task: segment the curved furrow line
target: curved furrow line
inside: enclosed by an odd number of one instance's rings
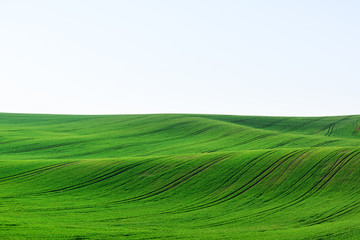
[[[359,150],[355,150],[346,155],[344,155],[336,160],[336,161],[331,167],[325,175],[310,189],[301,196],[298,198],[293,201],[295,201],[300,200],[298,199],[303,198],[312,191],[314,192],[311,195],[311,196],[319,191],[328,184],[331,179],[348,163],[355,157],[360,154]],[[308,198],[307,195],[306,198]]]
[[[327,130],[327,134],[326,132],[325,136],[330,136],[332,133],[334,127],[336,123],[332,123],[328,126]]]
[[[356,125],[354,132],[354,134],[356,134],[360,131],[360,127],[359,120],[357,120]]]
[[[175,187],[181,184],[199,174],[206,170],[215,164],[219,162],[224,160],[232,155],[233,154],[226,154],[216,158],[212,161],[206,164],[204,164],[194,169],[188,173],[182,176],[163,186],[147,193],[143,194],[133,197],[113,202],[117,204],[131,202],[145,199],[150,198],[174,188]]]
[[[330,140],[321,142],[310,147],[319,147],[329,144],[336,142],[337,142],[341,141],[336,139],[334,140]]]
[[[360,153],[356,150],[346,155],[344,155],[336,160],[335,162],[330,168],[324,176],[307,191],[297,198],[284,205],[280,207],[283,211],[284,207],[286,208],[292,206],[299,203],[312,196],[322,189],[348,162]],[[279,207],[277,207],[272,209],[270,210],[279,210],[279,208]],[[355,154],[352,156],[350,155]]]
[[[27,147],[24,149],[17,149],[8,151],[4,151],[4,153],[10,154],[15,153],[25,153],[34,151],[38,151],[51,149],[60,147],[69,146],[81,143],[85,143],[86,141],[84,140],[82,141],[75,141],[71,142],[59,143],[55,144],[38,146],[40,144],[38,143],[30,145],[24,145]],[[18,148],[20,148],[19,146]]]
[[[284,178],[282,179],[284,180],[280,181],[275,180],[279,186],[280,185],[287,180],[286,179],[284,176],[289,175],[290,175],[291,171],[297,167],[306,157],[311,154],[311,153],[307,151],[294,158],[285,168],[280,174],[278,177],[275,178],[279,179]],[[273,196],[271,198],[271,202],[272,201],[278,198],[280,195],[284,194],[285,191],[281,191],[281,192],[279,195]],[[257,195],[257,199],[258,198],[266,194],[267,192],[268,191],[264,191],[260,193]],[[270,200],[266,200],[265,202],[269,202]],[[293,185],[289,188],[291,188],[295,185]],[[289,170],[290,172],[290,173],[288,172]]]
[[[198,174],[204,171],[213,165],[229,157],[232,154],[226,154],[225,156],[216,158],[212,161],[210,163],[204,164],[196,168],[188,173],[157,189],[147,193],[134,197],[114,202],[117,203],[128,202],[146,199],[147,198],[152,197],[159,194],[169,190],[183,183]]]
[[[252,217],[258,217],[263,216],[267,214],[272,214],[293,206],[298,204],[317,193],[321,189],[344,167],[348,162],[356,156],[360,154],[359,150],[355,150],[342,158],[337,159],[335,163],[331,167],[327,173],[314,185],[307,191],[303,194],[297,198],[293,200],[288,203],[255,213],[229,220],[225,220],[220,222],[205,225],[201,225],[201,227],[211,227],[224,225],[233,223],[241,219]],[[325,178],[330,175],[328,179]],[[339,164],[344,163],[341,165]]]
[[[121,183],[114,184],[108,185],[106,187],[106,191],[103,191],[98,195],[103,197],[107,196],[111,196],[115,190],[120,188],[120,187],[128,185],[126,184],[130,184],[134,181],[133,180],[132,178],[128,178],[125,182],[123,178],[122,180],[124,181]],[[167,164],[162,164],[158,163],[145,169],[142,169],[142,172],[137,176],[143,176],[138,179],[138,181],[145,179],[146,179],[147,175],[152,175],[152,173],[147,173],[152,170],[157,171],[162,168],[168,166]]]
[[[152,165],[145,169],[142,169],[140,175],[143,175],[145,177],[147,175],[151,175],[151,172],[154,171],[158,171],[167,166],[167,164],[164,164],[159,163]]]
[[[284,163],[292,157],[302,151],[298,150],[289,153],[280,158],[261,172],[256,176],[236,190],[221,197],[217,199],[211,201],[205,204],[197,205],[184,208],[178,210],[165,212],[166,213],[181,213],[194,211],[203,209],[211,207],[220,204],[224,203],[237,197],[246,192],[256,185],[273,172],[278,168]]]
[[[168,130],[177,129],[175,128],[185,126],[189,124],[193,124],[197,122],[198,118],[192,118],[194,119],[173,123],[165,127],[163,127],[156,129],[148,131],[120,136],[119,137],[119,138],[134,137],[148,136],[156,133],[160,133],[164,132]],[[214,128],[214,126],[209,126],[207,127],[202,127],[202,129],[200,129],[194,132],[190,132],[190,133],[181,137],[188,137],[194,135],[200,134]],[[197,126],[201,127],[201,123],[200,122]],[[103,138],[106,139],[108,138]]]
[[[242,145],[246,144],[262,139],[273,136],[275,136],[278,134],[274,133],[264,133],[266,134],[259,135],[255,137],[244,141],[239,143],[236,144],[238,145]]]
[[[253,137],[254,138],[244,140],[240,142],[235,141],[232,143],[225,146],[222,146],[216,149],[216,150],[220,150],[224,151],[225,150],[233,147],[251,143],[258,140],[277,135],[276,133],[267,133],[260,135]],[[218,140],[221,140],[225,138],[223,137],[227,137],[237,133],[240,133],[246,131],[245,129],[241,129],[236,131],[231,131],[231,134],[227,133],[228,134],[221,135],[211,139],[203,140],[195,143],[198,144],[207,143],[209,146],[211,142],[216,144]],[[191,144],[181,145],[181,147],[192,146],[195,144],[193,143],[189,143]],[[179,147],[177,145],[176,147],[168,148],[165,150],[171,149],[175,149]],[[152,153],[160,152],[163,150],[158,150],[160,151],[158,151]]]
[[[303,160],[307,158],[311,153],[310,151],[307,151],[294,158],[286,167],[279,176],[278,179],[280,179],[284,177],[288,174],[291,174],[287,172],[291,172],[295,169],[301,164]],[[281,184],[281,183],[285,181],[285,177],[284,180],[279,183],[280,186]]]
[[[341,232],[339,233],[330,233],[316,236],[312,237],[307,237],[302,239],[305,240],[320,240],[329,239],[329,237],[333,239],[334,239],[335,236],[337,240],[338,239],[342,239],[338,237],[341,236],[347,233],[348,232]]]
[[[199,135],[208,131],[214,129],[214,126],[210,126],[208,127],[204,127],[200,129],[195,131],[195,132],[190,133],[186,136],[185,135],[185,139],[187,137],[195,136],[193,135]]]
[[[224,203],[235,198],[249,190],[260,182],[273,172],[289,159],[299,152],[301,152],[297,150],[292,153],[287,154],[281,158],[264,170],[254,178],[249,181],[236,190],[222,197],[201,206],[191,209],[191,211],[211,207],[219,204]],[[190,209],[185,209],[188,210]]]
[[[278,148],[286,145],[297,141],[306,138],[304,137],[295,137],[297,138],[293,138],[276,144],[276,145],[270,147],[273,148]]]
[[[268,151],[264,153],[263,153],[249,161],[239,170],[235,170],[235,173],[225,180],[224,179],[224,183],[217,188],[224,188],[224,186],[225,184],[229,186],[233,184],[237,181],[238,181],[237,177],[240,175],[244,174],[250,170],[252,168],[259,162],[263,159],[267,157],[273,153],[272,151]],[[108,219],[109,220],[116,220],[133,218],[144,217],[159,215],[165,214],[168,213],[178,213],[177,211],[173,212],[168,211],[164,212],[161,212],[156,214],[146,215],[141,215],[124,218],[120,218]],[[206,201],[208,200],[204,200],[202,201]],[[196,205],[195,205],[193,206],[198,206]]]
[[[282,119],[277,120],[266,124],[258,128],[263,129],[270,127],[271,127],[278,124],[278,123],[282,122],[286,120],[286,118],[282,118]]]
[[[249,161],[240,169],[239,170],[235,170],[235,173],[225,180],[223,182],[219,187],[216,188],[220,189],[224,189],[221,192],[225,191],[227,187],[231,186],[236,183],[239,179],[240,176],[247,173],[248,172],[253,168],[264,159],[274,153],[272,152],[274,151],[268,151],[264,153],[263,153]],[[197,204],[192,204],[194,205],[187,206],[187,208],[191,208],[196,207],[200,205],[208,204],[209,203],[209,199],[200,199]],[[175,211],[169,211],[163,213],[179,213],[178,210],[173,210]],[[214,202],[214,199],[210,200]]]
[[[0,143],[3,144],[13,143],[24,142],[34,140],[34,138],[25,138],[21,139],[13,139],[5,141],[1,141]]]
[[[305,224],[306,225],[310,226],[323,223],[329,221],[346,214],[354,210],[360,206],[360,201],[355,202],[357,203],[349,204],[347,205],[335,212],[326,216],[312,221]]]
[[[241,219],[252,217],[259,217],[268,214],[272,214],[277,211],[280,211],[284,209],[295,205],[299,203],[304,200],[304,196],[312,190],[320,183],[323,181],[324,177],[309,190],[296,199],[289,202],[290,203],[280,205],[272,208],[268,209],[255,213],[240,217],[228,220],[221,221],[216,223],[204,225],[199,226],[202,227],[211,227],[224,225],[233,223]],[[340,157],[331,167],[329,171],[325,174],[327,176],[335,167],[335,165],[338,165]]]
[[[76,163],[78,163],[78,161],[71,161],[73,162],[59,163],[39,168],[24,172],[0,178],[0,182],[3,182],[12,180],[16,179],[17,180],[21,179],[25,179],[29,177],[35,176],[37,175],[51,170],[58,169],[72,165]]]
[[[332,133],[334,129],[334,127],[337,123],[341,122],[350,118],[352,116],[347,116],[337,121],[332,123],[328,126],[328,130],[326,134],[324,135],[327,136],[331,136]]]
[[[111,171],[111,170],[116,168],[119,164],[119,162],[118,161],[114,161],[110,163],[107,163],[105,166],[103,162],[96,164],[94,162],[90,165],[95,166],[93,165],[97,166],[97,169],[95,170],[91,169],[91,172],[87,173],[86,175],[82,175],[81,178],[82,179],[90,179],[95,178],[104,173],[104,172]],[[84,167],[88,166],[87,164],[84,166],[79,165],[84,171],[86,169]],[[76,179],[73,180],[76,181]],[[86,161],[85,159],[84,162]],[[79,175],[78,178],[80,177]]]
[[[246,173],[258,163],[262,160],[267,157],[273,153],[272,151],[268,151],[264,153],[263,153],[258,156],[257,156],[250,160],[239,169],[235,169],[233,174],[228,177],[228,178],[224,180],[222,184],[221,184],[216,188],[220,189],[224,189],[222,191],[228,186],[230,186],[237,182],[239,177],[244,174]]]
[[[355,150],[346,155],[343,155],[335,161],[335,162],[330,168],[328,171],[315,185],[302,195],[296,199],[291,202],[292,203],[298,201],[302,201],[312,196],[318,192],[327,185],[336,174],[355,157],[360,154],[359,150]],[[307,195],[311,194],[310,195],[310,196]]]
[[[233,174],[228,177],[227,179],[223,180],[223,183],[218,186],[217,189],[222,189],[221,192],[225,191],[225,189],[232,185],[239,180],[239,177],[244,174],[250,171],[253,167],[264,159],[274,153],[272,152],[274,151],[268,151],[264,153],[263,153],[258,156],[257,156],[250,160],[239,169],[235,169]],[[208,204],[209,199],[204,199],[203,197],[193,201],[198,203],[193,205],[187,206],[188,207],[194,207],[205,204]],[[168,211],[160,213],[161,214],[170,213],[178,213],[178,209],[173,211]],[[215,195],[219,195],[221,193],[215,193]]]
[[[325,118],[323,117],[318,117],[320,118],[316,118],[308,121],[302,124],[297,125],[287,131],[294,131],[298,130],[298,129],[303,127],[311,123],[317,122]]]
[[[281,194],[274,197],[270,200],[279,199],[283,199],[287,196],[299,189],[302,185],[306,184],[316,173],[320,168],[322,163],[338,154],[338,153],[339,152],[335,151],[331,153],[322,158],[313,166],[301,177],[290,187],[284,191],[281,192]],[[275,207],[252,214],[251,216],[258,216],[259,214],[263,214],[277,209],[284,206],[285,205],[282,205]],[[289,192],[287,191],[292,190]],[[322,181],[321,179],[320,182]]]
[[[296,191],[302,186],[308,182],[317,172],[321,167],[323,162],[333,157],[338,154],[338,151],[336,150],[326,155],[317,162],[309,169],[293,184],[287,189],[283,191],[277,196],[273,199],[282,199],[288,196]]]
[[[217,141],[229,136],[245,131],[247,131],[244,129],[238,129],[230,131],[229,132],[219,136],[211,137],[205,140],[198,140],[196,141],[196,145],[206,144],[209,145],[212,143],[216,144]],[[151,154],[156,154],[175,149],[184,148],[192,146],[194,146],[194,142],[189,141],[191,142],[189,143],[183,143],[179,145],[173,146],[168,147],[160,149],[161,150],[152,151]],[[169,138],[164,140],[164,142],[181,139],[194,136],[193,133],[192,133],[187,134],[187,135],[174,138]],[[216,151],[219,150],[224,150],[233,146],[235,146],[239,145],[239,143],[235,143],[230,146],[225,146],[227,147],[221,146],[217,146]],[[205,152],[200,152],[203,153]]]
[[[114,145],[114,146],[95,149],[90,151],[75,153],[77,154],[65,155],[61,157],[82,157],[90,155],[96,154],[113,151],[139,146],[143,145],[145,143],[141,142],[136,142],[138,143],[131,143],[123,144],[125,143]],[[169,139],[159,140],[155,141],[147,142],[147,144],[151,144],[167,142],[170,140],[174,140],[178,138],[173,138],[175,139]]]
[[[65,157],[80,157],[82,156],[96,154],[114,150],[114,151],[137,146],[141,146],[146,143],[147,144],[158,144],[185,139],[189,137],[193,137],[197,135],[201,134],[207,131],[214,129],[214,126],[210,126],[208,127],[204,127],[194,132],[191,132],[185,135],[181,135],[173,137],[168,135],[166,138],[159,140],[153,140],[146,142],[126,143],[118,144],[114,146],[103,148],[75,154],[62,156]],[[135,136],[139,137],[149,135],[155,133],[160,133],[168,128],[163,128],[163,129],[150,132],[142,133],[131,135],[117,137],[113,137],[113,139],[117,139],[129,137],[135,137]],[[157,153],[161,153],[167,150],[178,149],[179,145],[175,146],[169,147],[159,149],[150,153],[153,155]],[[216,138],[198,141],[197,140],[196,144],[207,143],[221,139],[221,137],[216,137]],[[179,146],[181,147],[194,146],[194,143],[187,143]],[[189,122],[184,122],[178,123],[173,126],[179,126],[182,124],[192,123],[192,121],[187,121]],[[93,142],[100,140],[98,139],[94,139]],[[110,138],[102,138],[105,140]],[[148,156],[148,153],[145,155]]]
[[[119,168],[107,173],[91,179],[89,181],[76,184],[56,189],[44,191],[37,194],[39,194],[54,193],[67,191],[76,190],[82,188],[107,180],[127,171],[131,169],[141,165],[145,163],[146,162],[141,162],[139,163],[134,163],[124,166],[119,167]]]

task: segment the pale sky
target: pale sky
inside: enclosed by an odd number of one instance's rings
[[[283,0],[264,1],[250,0],[246,1],[174,0],[82,1],[78,0],[36,1],[0,0],[0,112],[87,114],[187,113],[231,114],[240,115],[272,115],[295,116],[360,114],[359,100],[360,76],[360,1],[311,0],[299,1]]]

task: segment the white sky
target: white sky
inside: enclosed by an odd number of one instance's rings
[[[0,112],[95,114],[170,113],[201,113],[251,115],[293,115],[297,116],[359,114],[360,64],[360,2],[347,0],[263,1],[254,0],[242,1],[179,0],[77,1],[72,0],[50,1],[36,1],[0,0]]]

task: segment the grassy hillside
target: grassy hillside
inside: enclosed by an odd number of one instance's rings
[[[201,115],[194,114],[86,116],[11,114],[2,113],[0,119],[0,239],[360,239],[360,137],[360,116],[316,117],[311,118]]]

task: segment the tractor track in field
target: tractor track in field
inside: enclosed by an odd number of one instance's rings
[[[114,150],[114,151],[143,145],[145,142],[136,142],[138,143],[119,144],[115,146],[84,152],[76,154],[62,156],[65,157],[77,157],[87,155],[91,155]],[[214,126],[209,126],[189,133],[183,136],[172,137],[168,137],[160,140],[154,141],[154,140],[146,142],[146,144],[158,144],[167,142],[171,141],[175,141],[202,134],[210,130],[214,129]],[[117,137],[113,137],[113,139],[119,139],[129,137],[139,137],[144,136],[149,134],[160,133],[171,127],[167,127],[165,128],[159,129],[152,131],[144,132],[135,134],[131,134],[124,136]],[[150,152],[153,154],[164,152],[165,150],[176,149],[180,147],[178,146],[174,147],[169,147]],[[215,138],[201,141],[197,141],[197,144],[206,143],[222,139],[222,137],[220,136]],[[192,123],[192,120],[187,122],[183,122],[172,125],[172,127],[177,126],[184,124]],[[188,143],[180,145],[182,147],[193,146],[193,143]],[[107,137],[102,140],[108,139]],[[98,139],[92,141],[98,141]],[[240,132],[245,130],[241,130]]]
[[[360,124],[359,120],[357,120],[356,125],[354,132],[356,135],[360,130]]]
[[[297,141],[306,138],[304,137],[295,137],[297,138],[293,138],[276,144],[277,145],[271,146],[272,149],[281,147],[286,145]]]
[[[327,132],[325,135],[326,136],[331,136],[332,133],[335,125],[336,125],[336,121],[335,123],[331,123],[328,127]]]
[[[265,178],[279,167],[285,162],[293,156],[302,151],[296,150],[283,156],[276,161],[271,165],[269,166],[254,178],[249,181],[236,190],[229,193],[222,197],[203,204],[199,204],[191,206],[188,206],[184,208],[175,210],[162,212],[157,214],[145,215],[128,217],[123,219],[143,217],[149,216],[169,214],[177,214],[195,211],[200,210],[218,205],[226,202],[237,197],[245,192],[249,190]],[[239,171],[238,171],[227,179],[226,181],[234,180],[230,185],[237,181],[236,176],[243,174],[250,170],[252,168],[259,162],[266,157],[267,157],[273,153],[271,150],[270,152],[266,152],[261,154],[253,159],[243,166],[243,168]],[[117,218],[115,219],[108,219],[111,220],[118,220],[124,218]],[[193,170],[194,171],[201,167],[201,166]],[[274,167],[271,169],[269,168]]]
[[[334,139],[336,140],[330,140],[319,143],[312,146],[310,147],[319,147],[329,144],[334,143],[340,141],[338,140]]]
[[[73,162],[59,163],[50,165],[42,167],[16,174],[0,178],[0,183],[3,182],[12,180],[16,179],[17,180],[27,180],[30,178],[35,176],[49,171],[54,170],[60,169],[78,163],[78,161],[71,161]]]
[[[247,173],[247,172],[262,160],[267,157],[274,153],[272,152],[274,151],[268,151],[266,152],[261,154],[252,159],[242,166],[241,169],[235,169],[234,173],[229,176],[228,178],[223,181],[223,183],[218,186],[217,189],[222,189],[220,192],[215,194],[218,195],[222,192],[224,191],[238,181],[240,176]],[[199,200],[197,205],[188,206],[188,207],[192,207],[200,205],[207,204],[208,200],[201,199],[201,200],[200,202]],[[161,213],[161,214],[170,213],[178,213],[178,209],[173,211],[169,211]]]
[[[287,174],[291,174],[291,172],[292,170],[297,168],[306,157],[312,153],[310,151],[306,151],[301,154],[293,159],[280,174],[281,175],[277,176],[275,181],[278,182],[278,185],[281,185],[286,179]],[[284,191],[282,191],[281,194],[271,198],[271,200],[278,199],[280,195],[284,193]],[[261,193],[256,197],[258,198],[266,194],[266,191],[265,191]],[[281,181],[277,181],[281,179],[283,180]],[[269,200],[268,200],[264,202],[271,201]]]
[[[223,184],[218,187],[218,188],[222,187],[226,187],[224,185],[230,186],[231,185],[237,181],[238,181],[237,176],[244,174],[253,167],[259,162],[266,157],[272,154],[274,152],[270,151],[267,151],[254,158],[246,163],[241,169],[242,170],[235,170],[233,174],[225,180]],[[173,212],[165,211],[167,212],[163,212],[156,214],[147,215],[135,216],[124,218],[108,219],[110,220],[114,220],[125,219],[142,217],[158,215],[161,215],[169,213],[175,213]],[[231,182],[229,181],[232,180]]]
[[[328,125],[326,134],[324,135],[327,136],[331,136],[333,132],[335,125],[339,123],[340,122],[344,121],[350,118],[352,116],[347,116],[343,118],[332,123]]]
[[[323,223],[331,220],[346,214],[354,210],[360,206],[360,201],[356,201],[355,203],[349,204],[344,206],[337,211],[326,216],[317,219],[303,223],[308,226],[311,226]]]
[[[285,118],[283,119],[277,120],[266,124],[258,128],[263,129],[268,128],[278,124],[286,120]]]
[[[278,167],[300,151],[296,149],[296,151],[291,152],[280,158],[274,163],[268,167],[259,174],[254,178],[233,192],[229,193],[222,197],[207,203],[190,206],[180,209],[171,211],[167,211],[156,214],[154,215],[172,214],[177,214],[195,211],[198,210],[202,210],[219,204],[224,203],[238,196],[247,191],[258,183],[278,168]],[[228,183],[231,185],[237,181],[236,176],[243,174],[250,170],[252,168],[259,162],[266,157],[267,157],[273,153],[273,151],[269,151],[261,154],[253,159],[243,166],[241,170],[236,172],[236,173],[229,177],[226,181],[233,179],[232,183]],[[141,217],[146,217],[143,215],[137,216],[128,217],[125,219]],[[124,218],[117,218],[115,219],[109,219],[112,220],[118,220]],[[274,164],[278,164],[272,169],[270,169]],[[154,216],[153,214],[148,216]]]
[[[275,136],[278,134],[274,133],[268,133],[260,135],[259,135],[253,138],[249,139],[246,140],[236,144],[237,145],[242,145],[250,143],[254,141],[255,141],[266,138],[271,136]]]
[[[327,160],[331,157],[335,156],[337,153],[337,151],[335,151],[331,153],[322,158],[309,169],[291,186],[287,189],[283,191],[273,199],[282,199],[298,190],[301,186],[307,183],[307,181],[311,179],[311,177],[313,177],[322,165],[320,164]]]
[[[303,194],[289,203],[292,206],[301,202],[317,193],[326,186],[337,173],[350,161],[356,156],[360,153],[355,150],[349,154],[341,157],[337,159],[324,176],[307,191]]]
[[[145,163],[146,162],[141,162],[139,163],[134,163],[123,166],[121,166],[117,168],[116,169],[102,175],[92,178],[88,181],[60,188],[44,191],[41,192],[37,194],[40,194],[54,193],[61,192],[75,190],[89,186],[109,179],[119,175],[131,169],[139,166]]]
[[[321,185],[320,185],[331,172],[347,157],[350,158],[345,164],[358,154],[360,153],[358,153],[351,157],[349,156],[353,153],[357,151],[355,151],[346,156],[341,160],[341,158],[337,159],[335,163],[334,163],[326,174],[309,190],[303,194],[299,197],[293,200],[286,204],[282,205],[269,209],[253,214],[241,217],[242,218],[263,216],[265,214],[273,214],[274,212],[278,212],[285,209],[286,208],[291,207],[302,202],[315,194],[329,182],[335,175],[344,165],[336,169],[335,173],[334,173]],[[235,222],[232,220],[226,223],[226,224]],[[235,219],[239,221],[240,218]],[[315,191],[311,193],[312,189],[313,190]]]
[[[276,136],[279,134],[275,133],[268,133],[260,135],[259,135],[250,139],[247,139],[243,141],[239,142],[235,142],[232,144],[222,148],[221,150],[223,151],[230,148],[237,146],[239,146],[251,143],[255,141],[256,141],[267,138],[272,136]],[[221,139],[221,137],[220,137],[217,139],[215,140]],[[267,147],[266,149],[268,149]],[[270,147],[269,149],[271,149]]]
[[[217,163],[224,160],[232,155],[230,154],[227,154],[220,156],[213,160],[196,168],[184,175],[176,179],[165,185],[147,193],[143,194],[133,197],[125,199],[112,202],[114,204],[118,204],[137,201],[146,199],[152,197],[156,196],[169,190],[174,188],[206,170]]]
[[[161,169],[161,168],[165,168],[169,165],[165,164],[157,163],[144,169],[144,165],[143,167],[141,171],[142,172],[135,173],[134,176],[138,176],[140,178],[136,181],[140,181],[147,178],[147,177],[152,175],[151,170],[155,171],[155,172]],[[128,184],[133,184],[133,180],[130,176],[127,180],[128,181],[124,181],[121,183],[113,184],[111,187],[107,186],[107,191],[112,191],[122,186],[126,186]],[[104,194],[103,192],[102,196]],[[149,172],[150,170],[150,174]],[[124,180],[123,178],[122,180]]]
[[[235,130],[229,131],[226,133],[222,135],[218,136],[205,140],[200,140],[195,143],[198,145],[205,144],[209,145],[214,142],[214,143],[219,140],[221,140],[225,137],[227,137],[246,131],[243,129],[237,129]],[[174,149],[178,149],[179,147],[184,148],[192,146],[194,146],[194,143],[186,143],[176,146],[168,147],[164,149],[158,150],[152,152],[150,153],[155,154],[163,152],[164,150],[167,151]],[[182,137],[171,139],[166,139],[165,141],[182,139],[188,137],[192,137],[199,134],[196,134],[190,133]],[[224,150],[231,147],[239,145],[239,143],[235,143],[230,146],[223,147],[218,149],[213,149],[213,151]],[[207,131],[214,128],[212,126],[208,128],[210,129],[204,130]],[[202,131],[202,128],[201,130],[198,131]]]
[[[224,180],[223,184],[220,185],[216,188],[221,189],[225,189],[233,184],[238,181],[239,177],[240,176],[246,173],[259,162],[266,157],[272,154],[274,152],[270,151],[268,151],[266,152],[261,154],[252,159],[242,166],[242,168],[238,170],[239,169],[235,169],[234,173],[229,177],[225,180]],[[223,191],[225,190],[220,190]]]
[[[324,117],[318,117],[320,118],[316,118],[308,121],[302,124],[297,125],[290,129],[288,130],[290,131],[294,131],[298,130],[298,129],[303,127],[311,123],[317,122],[321,120],[322,119],[324,119]]]
[[[121,183],[113,184],[110,186],[106,186],[106,191],[101,192],[101,196],[107,196],[113,194],[111,192],[123,186],[125,186],[130,183],[131,184],[133,180],[130,178],[128,178],[127,181]],[[157,171],[160,169],[165,167],[169,165],[159,163],[154,165],[149,167],[150,168],[143,169],[141,173],[135,175],[141,176],[138,181],[140,181],[150,175],[152,175],[152,173],[147,173],[147,172],[152,170]]]
[[[263,216],[269,214],[273,214],[287,208],[292,207],[302,202],[317,193],[328,184],[331,179],[350,161],[355,157],[360,154],[359,150],[355,150],[350,153],[339,158],[334,163],[323,177],[314,185],[307,191],[300,196],[293,200],[285,204],[255,213],[233,219],[221,221],[220,222],[204,225],[198,227],[212,227],[224,225],[233,223],[241,219],[252,217],[258,217]],[[354,208],[360,204],[360,202],[352,207]]]
[[[13,153],[22,153],[36,151],[46,150],[60,147],[69,146],[81,143],[83,143],[86,141],[72,141],[74,142],[69,142],[54,144],[46,145],[42,146],[38,146],[39,144],[39,143],[28,145],[27,144],[25,149],[16,149],[15,147],[15,150],[5,151],[4,153],[10,154]],[[19,146],[18,148],[20,148]]]
[[[316,236],[312,237],[305,238],[304,240],[306,239],[307,240],[322,240],[337,237],[335,238],[339,239],[338,237],[342,235],[346,234],[346,232],[343,232],[339,233],[330,233]]]
[[[255,186],[273,172],[289,159],[300,152],[300,150],[296,150],[294,151],[289,153],[280,158],[261,172],[256,176],[236,190],[208,203],[194,206],[187,207],[179,210],[164,212],[167,213],[182,213],[189,212],[197,210],[201,210],[207,208],[220,204],[224,203],[233,199],[237,197],[246,192]]]

